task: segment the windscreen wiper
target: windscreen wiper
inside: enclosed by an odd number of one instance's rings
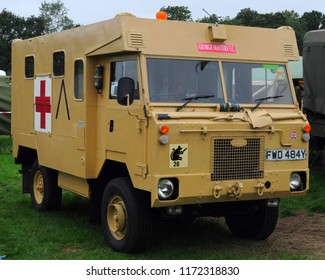
[[[272,96],[261,98],[254,100],[254,101],[258,102],[252,109],[251,111],[253,111],[259,107],[263,102],[270,99],[274,99],[283,97],[283,95],[279,95],[277,96]]]
[[[191,97],[181,99],[187,101],[182,105],[178,107],[177,108],[177,112],[181,110],[182,109],[188,105],[186,104],[188,104],[194,100],[203,99],[211,98],[215,96],[213,95],[200,95]]]

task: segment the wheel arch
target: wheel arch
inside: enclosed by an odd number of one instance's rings
[[[129,177],[130,179],[130,173],[129,175],[128,169],[125,163],[111,160],[106,160],[97,178],[93,179],[89,179],[88,182],[91,188],[105,188],[108,182],[113,179],[119,177]]]
[[[100,207],[104,191],[108,183],[113,179],[119,177],[126,177],[130,178],[129,172],[125,163],[111,160],[106,160],[100,172],[98,177],[94,179],[89,179],[88,181],[90,189],[90,212],[89,219],[91,223],[99,223],[101,218]]]
[[[29,193],[30,191],[30,172],[34,162],[38,159],[37,151],[34,149],[22,146],[19,146],[17,156],[15,159],[15,163],[17,164],[21,164],[22,168],[19,172],[22,174],[22,189],[23,193]]]

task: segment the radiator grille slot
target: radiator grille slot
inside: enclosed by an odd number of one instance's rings
[[[264,137],[216,137],[211,139],[211,181],[237,180],[252,179],[259,179],[264,177],[264,159],[265,141]],[[237,141],[247,144],[239,146],[232,144]]]

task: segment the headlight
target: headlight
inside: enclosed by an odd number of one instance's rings
[[[161,179],[158,183],[158,195],[159,199],[166,200],[164,199],[169,199],[173,194],[175,188],[173,182],[169,179]]]
[[[300,175],[297,173],[292,173],[290,176],[290,190],[293,191],[299,190],[300,186],[301,188],[301,183],[302,183]]]

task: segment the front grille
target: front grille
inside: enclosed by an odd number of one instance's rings
[[[264,137],[241,137],[238,136],[234,137],[215,137],[211,139],[211,181],[237,180],[252,179],[259,179],[264,177],[264,159],[265,141]]]

